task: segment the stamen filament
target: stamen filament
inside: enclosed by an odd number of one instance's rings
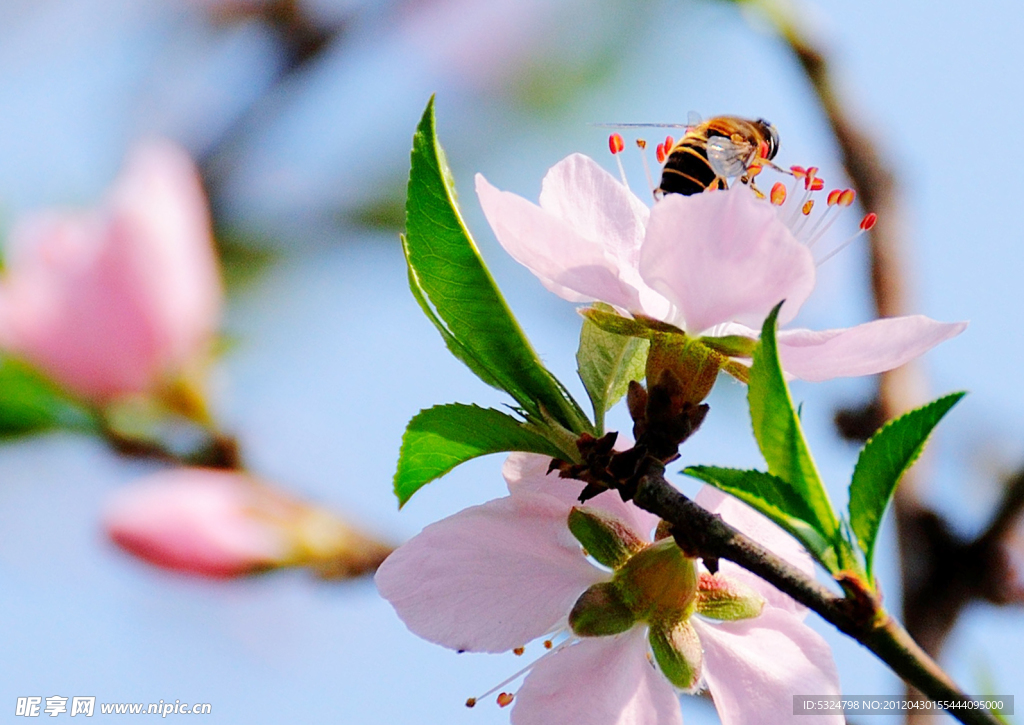
[[[513,682],[525,674],[542,661],[556,654],[568,646],[578,641],[579,637],[569,637],[564,641],[551,649],[534,661],[478,697],[472,697],[467,699],[466,706],[470,708],[474,707],[476,703],[502,689],[507,685]]]

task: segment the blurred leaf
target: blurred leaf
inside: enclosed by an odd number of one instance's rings
[[[0,437],[8,438],[56,429],[67,429],[95,433],[99,427],[96,419],[87,406],[64,393],[58,386],[27,364],[10,358],[0,361]]]
[[[814,518],[814,527],[830,541],[834,541],[838,526],[836,516],[810,453],[781,368],[775,337],[776,323],[781,303],[770,313],[763,326],[760,341],[754,352],[749,381],[748,398],[754,434],[770,473],[788,482],[805,501]]]
[[[216,243],[225,287],[229,293],[244,289],[259,280],[279,258],[279,252],[245,234],[236,231],[218,230],[216,236]]]
[[[691,466],[681,472],[702,481],[740,499],[772,520],[800,541],[815,558],[831,569],[837,560],[827,533],[818,528],[815,512],[811,510],[806,501],[787,481],[762,471],[733,469],[707,466]]]
[[[551,373],[544,368],[506,304],[482,260],[478,250],[460,215],[449,169],[435,134],[433,98],[430,100],[415,135],[406,208],[406,234],[402,240],[409,268],[410,286],[419,303],[443,336],[450,350],[485,382],[509,393],[524,410],[530,420],[540,423],[550,418],[574,433],[590,432],[592,427],[580,407]]]
[[[389,181],[386,187],[370,201],[354,209],[346,210],[342,216],[342,221],[372,230],[397,232],[403,229],[405,222],[405,201],[403,184],[399,184],[393,187]]]
[[[555,458],[564,457],[564,453],[544,437],[511,416],[497,410],[462,404],[447,404],[423,410],[410,421],[404,435],[394,482],[394,490],[401,507],[424,485],[442,476],[463,462],[487,454],[508,451],[521,451],[537,453]]]
[[[901,478],[919,457],[931,432],[944,416],[966,393],[958,392],[943,397],[905,414],[883,426],[866,444],[860,453],[850,485],[849,513],[851,526],[865,555],[868,575],[871,574],[874,549],[881,520]]]
[[[649,341],[606,332],[585,316],[581,331],[579,347],[576,356],[579,375],[587,391],[593,406],[597,433],[603,433],[604,414],[626,394],[630,380],[643,380]]]

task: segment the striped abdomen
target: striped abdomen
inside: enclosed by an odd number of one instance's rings
[[[707,132],[703,129],[695,129],[686,133],[683,137],[673,148],[665,162],[659,189],[664,194],[675,193],[686,195],[698,194],[709,188],[724,188],[724,181],[713,170],[707,156]]]

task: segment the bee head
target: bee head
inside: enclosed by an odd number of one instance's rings
[[[764,135],[769,147],[767,158],[770,160],[776,156],[779,146],[779,139],[776,127],[768,121],[762,118],[755,122]]]

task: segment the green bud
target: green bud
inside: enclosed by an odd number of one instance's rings
[[[693,691],[699,682],[702,665],[702,648],[697,633],[686,618],[673,624],[651,624],[648,639],[659,668],[668,680],[676,687],[685,691]]]
[[[591,556],[601,564],[613,569],[618,569],[632,556],[644,548],[646,544],[625,524],[614,516],[594,508],[584,506],[572,508],[568,518],[569,530]]]
[[[694,560],[687,558],[672,539],[668,538],[654,543],[633,556],[616,573],[614,581],[619,587],[623,599],[639,620],[649,622],[681,619],[687,617],[692,610],[697,591],[697,573]]]
[[[735,621],[759,616],[765,604],[764,598],[751,588],[741,582],[719,575],[702,574],[700,577],[696,601],[696,611],[703,616],[713,619],[728,621]]]
[[[593,585],[580,596],[569,615],[569,625],[576,635],[585,637],[614,635],[629,630],[636,622],[635,616],[622,599],[618,586],[613,582],[605,582]]]

